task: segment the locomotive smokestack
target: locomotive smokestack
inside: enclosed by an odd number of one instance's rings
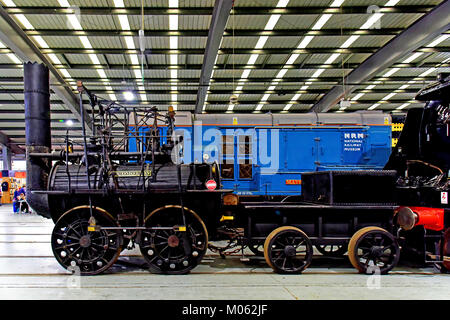
[[[34,194],[32,191],[46,190],[49,172],[51,164],[51,160],[39,158],[30,158],[29,153],[49,153],[51,149],[50,108],[49,75],[49,70],[45,65],[41,64],[28,62],[24,64],[24,87],[26,138],[26,162],[27,176],[26,180],[27,188],[27,202],[37,214],[50,218],[47,195],[39,194]]]

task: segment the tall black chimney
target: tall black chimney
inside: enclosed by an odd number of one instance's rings
[[[28,62],[24,64],[24,87],[26,138],[26,162],[27,176],[26,180],[27,186],[27,202],[37,214],[50,218],[47,195],[39,194],[33,194],[32,191],[43,190],[47,190],[48,177],[51,165],[51,160],[39,158],[30,158],[29,153],[49,153],[51,150],[50,108],[49,75],[49,69],[43,64]]]

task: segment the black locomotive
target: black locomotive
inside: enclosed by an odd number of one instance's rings
[[[347,253],[352,265],[362,273],[387,273],[395,267],[400,257],[400,250],[421,256],[423,261],[435,263],[445,272],[449,267],[450,239],[448,205],[448,172],[450,168],[449,107],[449,77],[445,78],[420,92],[416,98],[429,101],[424,109],[413,109],[408,112],[404,129],[384,171],[335,171],[302,173],[302,194],[282,198],[265,196],[252,197],[235,195],[229,190],[222,189],[219,164],[202,162],[180,163],[182,139],[174,134],[175,113],[170,109],[166,115],[153,108],[127,107],[95,96],[79,82],[80,110],[83,135],[79,136],[66,135],[59,151],[52,151],[50,136],[50,117],[48,71],[44,65],[27,63],[25,67],[25,94],[28,202],[38,214],[52,219],[55,223],[51,241],[54,255],[63,267],[73,271],[78,269],[82,275],[101,273],[114,264],[123,249],[138,245],[152,272],[172,274],[186,274],[199,263],[208,248],[223,255],[240,252],[244,260],[244,248],[248,247],[256,256],[262,256],[277,273],[300,273],[312,262],[314,245],[323,255],[339,257]],[[89,111],[93,120],[91,132],[85,126],[84,116]],[[130,153],[130,137],[140,142],[140,148]],[[88,96],[91,110],[84,110],[83,96]],[[227,239],[226,246],[219,246],[208,241]],[[168,128],[164,137],[158,128],[161,124]],[[150,128],[143,132],[139,127]]]

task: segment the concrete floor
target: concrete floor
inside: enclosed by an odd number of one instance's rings
[[[357,299],[450,299],[450,275],[439,274],[432,268],[413,268],[401,266],[386,276],[370,276],[358,274],[351,266],[347,259],[332,260],[317,256],[310,267],[301,275],[276,275],[262,260],[244,264],[240,262],[238,257],[228,257],[224,259],[209,253],[205,258],[189,275],[177,276],[154,275],[136,266],[144,262],[137,250],[123,252],[119,262],[105,274],[88,277],[80,277],[69,274],[57,263],[51,252],[50,239],[53,225],[51,221],[35,215],[13,215],[11,205],[2,205],[0,209],[0,299],[166,299],[249,299],[253,300],[268,299],[278,300],[301,299]]]

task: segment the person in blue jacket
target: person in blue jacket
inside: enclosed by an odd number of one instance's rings
[[[14,191],[13,198],[13,212],[15,213],[19,213],[20,209],[20,203],[21,197],[24,197],[25,195],[25,189],[22,187],[17,186],[16,190]],[[23,195],[23,196],[20,195],[24,194]]]

